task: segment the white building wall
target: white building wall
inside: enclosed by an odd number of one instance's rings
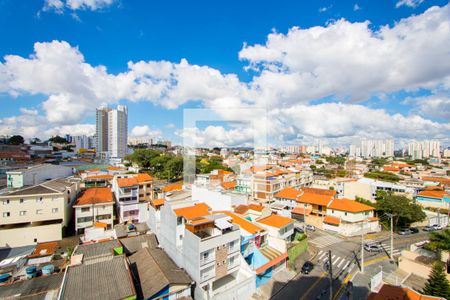
[[[57,241],[62,239],[62,228],[61,224],[53,224],[49,225],[37,226],[32,227],[28,227],[5,229],[0,229],[0,247],[19,247],[23,246],[32,245],[39,243],[53,241]]]
[[[23,170],[7,172],[7,186],[14,188],[20,188],[24,186],[29,186],[39,184],[50,179],[53,179],[67,177],[72,175],[72,168],[63,166],[48,164],[43,164],[38,166]]]

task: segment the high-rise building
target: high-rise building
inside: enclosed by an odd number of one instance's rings
[[[408,155],[411,156],[411,159],[420,159],[432,157],[439,158],[440,156],[440,141],[426,140],[421,142],[413,141],[409,143],[408,144]]]
[[[116,109],[102,108],[97,109],[96,118],[96,143],[97,155],[101,157],[116,158],[123,158],[127,153],[128,123],[127,107],[119,104]]]
[[[394,157],[394,141],[391,139],[387,139],[385,140],[361,140],[359,145],[351,145],[350,148],[349,155],[355,157],[363,157],[367,158],[372,157]]]

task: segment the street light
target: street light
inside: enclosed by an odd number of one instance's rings
[[[391,263],[393,260],[393,217],[394,215],[390,213],[386,213],[384,214],[390,218],[390,255]]]

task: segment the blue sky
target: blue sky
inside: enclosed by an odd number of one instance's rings
[[[139,136],[158,135],[180,142],[183,108],[223,106],[231,96],[240,108],[244,103],[258,107],[267,106],[269,111],[280,110],[275,117],[280,119],[273,135],[276,143],[307,143],[317,139],[328,140],[332,143],[346,143],[360,137],[391,137],[401,140],[416,138],[437,138],[448,144],[450,105],[449,96],[450,66],[439,64],[439,60],[450,60],[450,46],[444,25],[449,23],[448,1],[413,0],[391,1],[170,1],[69,0],[25,1],[1,0],[0,5],[0,64],[0,134],[20,133],[26,136],[49,135],[73,129],[74,133],[92,133],[95,107],[103,101],[114,107],[118,102],[128,105],[130,136],[134,127],[141,126]],[[155,78],[153,71],[145,70],[145,88],[125,87],[114,95],[101,90],[105,74],[117,77],[119,73],[131,75],[128,63],[168,61],[176,67],[185,58],[189,67],[200,66],[219,72],[219,76],[235,75],[238,83],[204,76],[186,75],[200,87],[211,86],[211,92],[186,91],[188,87],[179,90],[177,85],[166,86],[164,96],[155,96],[154,85],[165,79]],[[367,73],[376,73],[378,59],[381,73],[391,66],[396,69],[395,63],[384,62],[391,55],[398,55],[399,72],[420,73],[425,75],[400,80],[396,77],[386,84],[380,78],[370,78],[347,90],[338,81],[322,92],[309,91],[329,85],[339,74],[327,75],[333,66],[344,69],[357,68],[353,75],[359,80],[367,62]],[[399,122],[398,131],[389,126],[359,125],[353,120],[345,120],[362,111],[386,118],[387,122]],[[330,109],[339,111],[346,116],[327,115],[327,127],[314,130],[314,119],[298,123],[294,120],[304,114],[320,116],[320,112],[329,113]],[[306,87],[297,91],[294,86],[284,87],[286,80],[261,76],[270,72],[276,75],[300,75],[291,85]],[[398,30],[380,38],[385,42],[375,46],[369,39],[384,26]],[[266,43],[271,32],[285,39],[282,49]],[[232,133],[214,141],[220,144],[226,140],[232,144],[246,143],[248,136],[233,140]],[[67,56],[73,50],[82,57],[78,64],[66,66]],[[401,34],[413,37],[406,51],[398,42]],[[83,63],[95,68],[107,68],[99,75],[83,71]],[[437,11],[437,25],[425,19],[434,5]],[[357,66],[353,61],[355,46],[358,52],[368,53]],[[284,57],[281,62],[260,49],[280,51]],[[307,46],[314,48],[331,50],[314,58]],[[365,30],[370,36],[361,36],[357,25],[369,20]],[[439,69],[434,72],[424,67],[428,60],[434,60]],[[339,41],[341,31],[354,45],[346,50],[347,44]],[[330,30],[317,37],[311,37],[315,27]],[[59,81],[54,87],[42,88],[40,82]],[[370,53],[378,50],[387,52],[372,61]],[[405,64],[413,61],[406,67],[400,62],[404,57],[403,52],[410,56]],[[396,26],[400,20],[417,17],[402,26]],[[299,27],[297,36],[287,34],[295,26]],[[315,75],[316,81],[304,79],[305,75]],[[38,55],[35,43],[44,43]],[[25,64],[37,64],[31,73]],[[418,30],[414,25],[421,22],[427,25]],[[336,124],[345,124],[338,130],[331,130]],[[385,76],[404,76],[393,71]],[[428,35],[436,44],[430,44],[425,40]],[[414,45],[431,45],[429,50]],[[45,53],[50,53],[41,59],[33,59]],[[140,83],[143,78],[134,78],[134,83]],[[8,60],[10,55],[21,59]],[[358,38],[363,41],[358,49]],[[118,86],[120,78],[112,84]],[[70,78],[65,83],[61,78]]]

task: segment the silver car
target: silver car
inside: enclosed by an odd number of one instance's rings
[[[383,247],[382,249],[381,245],[377,244],[366,244],[368,243],[364,244],[364,249],[369,252],[379,252],[383,251]]]

